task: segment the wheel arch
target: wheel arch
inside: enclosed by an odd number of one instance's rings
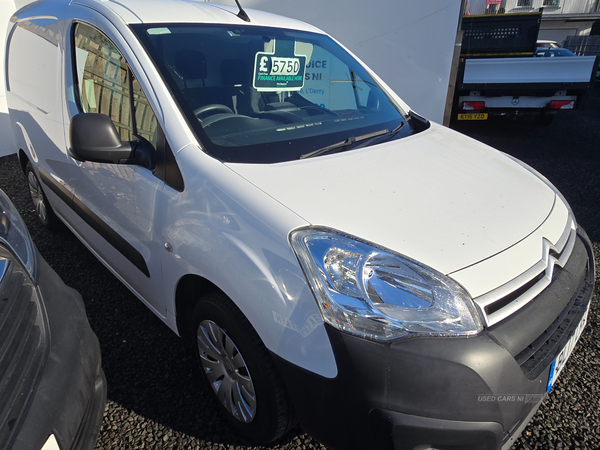
[[[180,278],[177,284],[175,292],[175,312],[177,331],[180,336],[185,337],[189,335],[191,326],[192,314],[196,305],[199,300],[200,296],[216,291],[224,292],[213,283],[204,277],[194,274],[187,274]]]
[[[30,161],[29,158],[23,149],[20,148],[17,153],[17,154],[22,172],[25,174],[26,170],[26,166],[29,161]]]

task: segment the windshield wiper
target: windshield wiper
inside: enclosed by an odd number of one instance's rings
[[[404,120],[398,124],[390,133],[389,131],[387,138],[380,142],[386,142],[390,140],[404,127],[407,122],[408,121]]]
[[[358,136],[349,136],[346,140],[333,144],[303,155],[301,155],[299,159],[304,159],[317,156],[335,151],[344,149],[349,146],[363,141],[384,135],[389,133],[389,129],[384,129],[378,131]]]

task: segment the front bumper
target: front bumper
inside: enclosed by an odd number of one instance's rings
[[[12,450],[37,450],[42,448],[46,442],[54,442],[53,435],[60,450],[93,450],[102,421],[107,392],[105,376],[101,368],[100,348],[99,343],[88,322],[82,298],[78,292],[66,286],[50,266],[38,254],[38,288],[46,314],[50,340],[50,347],[48,357],[33,392],[33,399],[21,424],[15,439],[9,447]]]
[[[335,354],[338,371],[337,378],[327,379],[274,357],[286,385],[299,420],[305,430],[329,447],[343,449],[383,449],[496,450],[509,448],[538,408],[546,394],[550,365],[565,345],[586,312],[593,292],[594,264],[591,245],[584,231],[580,230],[571,256],[565,267],[557,273],[551,284],[536,298],[513,315],[476,336],[467,338],[422,338],[402,339],[388,343],[377,343],[346,334],[327,326],[328,334]]]

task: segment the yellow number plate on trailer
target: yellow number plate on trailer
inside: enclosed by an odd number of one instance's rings
[[[458,120],[487,120],[488,118],[488,113],[469,113],[465,114],[458,114]]]

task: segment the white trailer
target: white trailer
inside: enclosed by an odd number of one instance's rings
[[[560,110],[582,109],[585,105],[590,91],[595,81],[597,63],[595,56],[579,57],[564,49],[535,49],[541,18],[541,12],[524,14],[506,14],[471,16],[463,20],[464,35],[455,96],[454,120],[485,120],[492,115],[507,115],[511,116],[534,115],[540,124],[549,124]]]
[[[596,57],[590,57],[554,58],[501,58],[469,59],[464,62],[464,71],[457,84],[457,106],[454,118],[461,120],[486,120],[491,115],[505,115],[509,116],[534,115],[541,124],[549,124],[559,110],[582,109],[586,104],[588,93],[594,81]]]

